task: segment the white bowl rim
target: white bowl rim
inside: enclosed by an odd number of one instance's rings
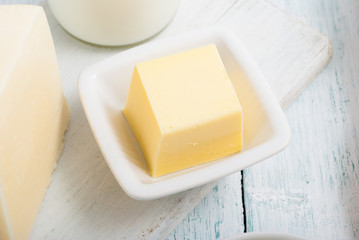
[[[115,177],[125,192],[133,198],[140,200],[150,200],[170,195],[208,183],[230,174],[234,173],[248,167],[274,155],[282,150],[288,145],[290,138],[290,133],[289,126],[282,110],[276,98],[264,77],[254,61],[236,35],[229,29],[222,27],[213,27],[194,31],[150,42],[144,44],[119,53],[95,64],[84,70],[80,75],[78,83],[78,88],[80,97],[85,113],[95,137],[106,161]],[[261,92],[262,96],[270,106],[273,113],[270,118],[275,127],[275,133],[272,139],[256,147],[257,151],[267,153],[252,161],[240,165],[230,162],[230,158],[220,162],[219,164],[227,166],[227,171],[218,172],[217,164],[209,165],[205,167],[186,174],[191,177],[181,178],[177,177],[146,184],[136,180],[135,174],[130,171],[118,173],[118,166],[111,162],[109,154],[105,147],[101,145],[101,141],[97,133],[96,128],[92,122],[92,117],[89,111],[88,101],[90,97],[86,91],[86,88],[90,81],[96,80],[98,73],[112,65],[116,65],[117,61],[125,56],[137,53],[146,49],[159,47],[170,43],[186,41],[187,38],[202,38],[218,37],[230,45],[231,48],[240,53],[241,62],[241,66],[249,72],[254,74],[261,82]],[[122,167],[128,169],[124,160]],[[208,178],[203,178],[203,174],[210,177]]]

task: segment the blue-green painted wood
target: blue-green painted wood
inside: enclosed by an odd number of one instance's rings
[[[221,239],[229,237],[234,234],[240,234],[244,231],[242,202],[241,185],[241,175],[240,172],[220,180],[209,195],[202,200],[189,214],[182,222],[167,238],[168,240],[183,239]]]
[[[312,1],[308,0],[285,1],[281,0],[272,0],[272,2],[291,14],[310,24],[329,36],[333,45],[333,59],[327,67],[309,87],[286,112],[292,131],[292,140],[290,146],[281,154],[248,169],[244,171],[244,192],[248,231],[275,231],[295,233],[314,239],[359,239],[359,149],[358,145],[359,117],[359,2],[354,0],[349,1],[321,0]]]

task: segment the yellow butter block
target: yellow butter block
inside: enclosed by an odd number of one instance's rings
[[[156,177],[171,173],[221,158],[241,150],[243,138],[243,122],[242,109],[232,84],[227,74],[215,45],[210,45],[140,63],[135,66],[130,86],[127,102],[123,112],[143,152],[152,176]]]
[[[64,133],[67,126],[69,115],[69,109],[63,94],[53,42],[45,14],[41,7],[26,5],[1,5],[0,10],[0,240],[19,240],[28,239],[47,188],[51,180],[51,176],[62,149]]]

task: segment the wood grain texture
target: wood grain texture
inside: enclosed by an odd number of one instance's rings
[[[240,172],[221,179],[213,189],[183,220],[167,237],[167,239],[221,239],[236,235],[243,233],[244,229],[241,183],[241,174]]]
[[[163,239],[176,226],[199,201],[213,189],[211,193],[185,220],[199,223],[189,228],[179,226],[169,238],[184,239],[218,239],[244,231],[241,186],[241,174],[237,173],[221,180],[216,187],[214,183],[166,198],[153,201],[137,201],[130,198],[123,192],[109,170],[97,146],[82,109],[77,92],[77,77],[82,70],[93,63],[130,47],[107,48],[90,45],[77,40],[66,33],[56,22],[47,8],[46,1],[32,0],[28,1],[1,1],[1,3],[27,3],[44,5],[52,32],[57,53],[64,91],[70,105],[72,114],[65,144],[64,152],[53,175],[53,181],[49,188],[33,231],[31,239]],[[326,63],[330,56],[328,39],[312,28],[302,24],[274,7],[261,0],[227,0],[223,1],[207,0],[192,1],[183,0],[179,11],[172,23],[163,31],[151,40],[206,26],[221,25],[229,27],[240,36],[266,75],[283,106],[288,106],[300,91],[304,89]]]
[[[359,1],[304,1],[300,0],[292,1],[273,0],[272,2],[285,10],[309,23],[328,35],[333,43],[334,54],[331,62],[315,81],[286,112],[292,131],[292,140],[290,146],[283,152],[277,156],[245,170],[244,177],[245,207],[248,231],[271,231],[288,232],[301,235],[313,239],[359,239],[359,156],[358,139],[359,119],[358,102],[359,84],[359,53],[357,45],[359,41]]]

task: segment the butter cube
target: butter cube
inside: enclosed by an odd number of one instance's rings
[[[242,109],[230,79],[227,74],[216,47],[212,44],[191,50],[140,63],[135,66],[130,86],[127,102],[123,112],[140,146],[152,176],[156,177],[171,173],[222,158],[241,150],[243,138],[243,124]]]
[[[55,51],[50,31],[43,8],[37,6],[23,5],[0,5],[0,12],[0,160],[0,240],[19,239],[28,239],[47,188],[51,180],[51,176],[62,149],[64,133],[66,129],[69,117],[69,109],[63,94],[57,63]]]

